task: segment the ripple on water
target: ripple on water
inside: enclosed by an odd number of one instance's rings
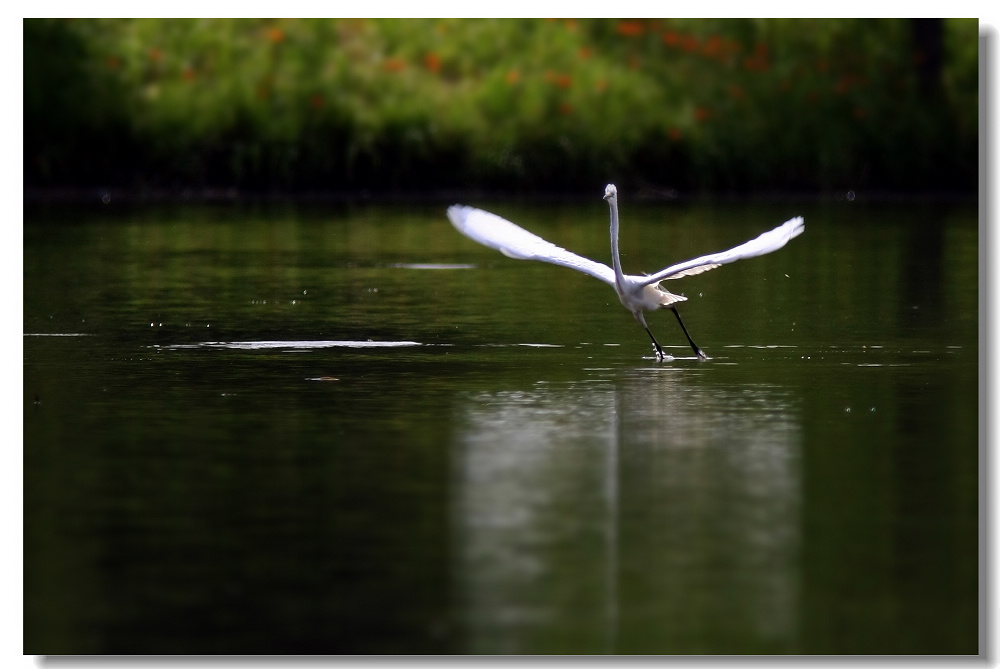
[[[339,348],[387,348],[421,346],[420,342],[406,341],[365,341],[343,340],[319,340],[317,341],[253,341],[231,342],[201,342],[194,344],[154,345],[153,347],[167,350],[209,348],[216,349],[247,350],[291,349],[299,350],[306,349]]]
[[[475,269],[477,266],[473,264],[457,264],[435,263],[395,263],[388,266],[394,268],[421,270],[445,270],[468,269]]]

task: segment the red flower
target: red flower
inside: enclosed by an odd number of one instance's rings
[[[745,69],[749,71],[766,71],[770,69],[769,50],[766,44],[759,43],[754,50],[754,54],[745,58],[743,62]]]
[[[677,46],[680,42],[680,36],[676,33],[671,31],[667,31],[663,36],[663,40],[665,44],[672,46]]]
[[[439,56],[432,52],[426,55],[425,60],[425,64],[427,68],[431,71],[435,73],[439,73],[441,66],[441,61]]]
[[[642,35],[645,30],[643,24],[637,21],[623,21],[618,24],[618,33],[627,37],[636,37]]]
[[[697,122],[702,122],[708,119],[710,115],[710,113],[708,109],[704,107],[697,107],[694,112],[695,118]]]
[[[703,49],[704,56],[713,57],[721,55],[723,48],[723,41],[721,37],[717,36],[712,36],[706,43]]]

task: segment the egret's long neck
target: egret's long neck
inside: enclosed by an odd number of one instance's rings
[[[611,215],[610,229],[612,256],[614,270],[616,278],[616,283],[620,286],[624,286],[624,275],[621,266],[619,254],[619,244],[618,240],[619,234],[619,220],[617,202],[617,198],[612,196],[609,200]]]

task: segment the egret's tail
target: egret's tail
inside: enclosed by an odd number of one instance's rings
[[[660,307],[667,307],[675,303],[688,300],[685,296],[677,295],[664,290],[657,287],[657,291],[659,294],[659,301]]]

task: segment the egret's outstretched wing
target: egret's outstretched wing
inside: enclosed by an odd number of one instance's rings
[[[614,271],[608,266],[572,253],[541,238],[494,214],[472,207],[461,205],[453,205],[447,209],[447,214],[453,225],[466,236],[484,245],[495,249],[512,258],[538,260],[578,270],[613,285],[615,281]]]
[[[724,264],[773,252],[781,248],[791,239],[801,234],[804,230],[804,219],[800,216],[791,219],[774,229],[764,233],[756,238],[729,250],[703,256],[671,266],[643,279],[643,285],[654,284],[667,279],[674,279],[704,272]]]

